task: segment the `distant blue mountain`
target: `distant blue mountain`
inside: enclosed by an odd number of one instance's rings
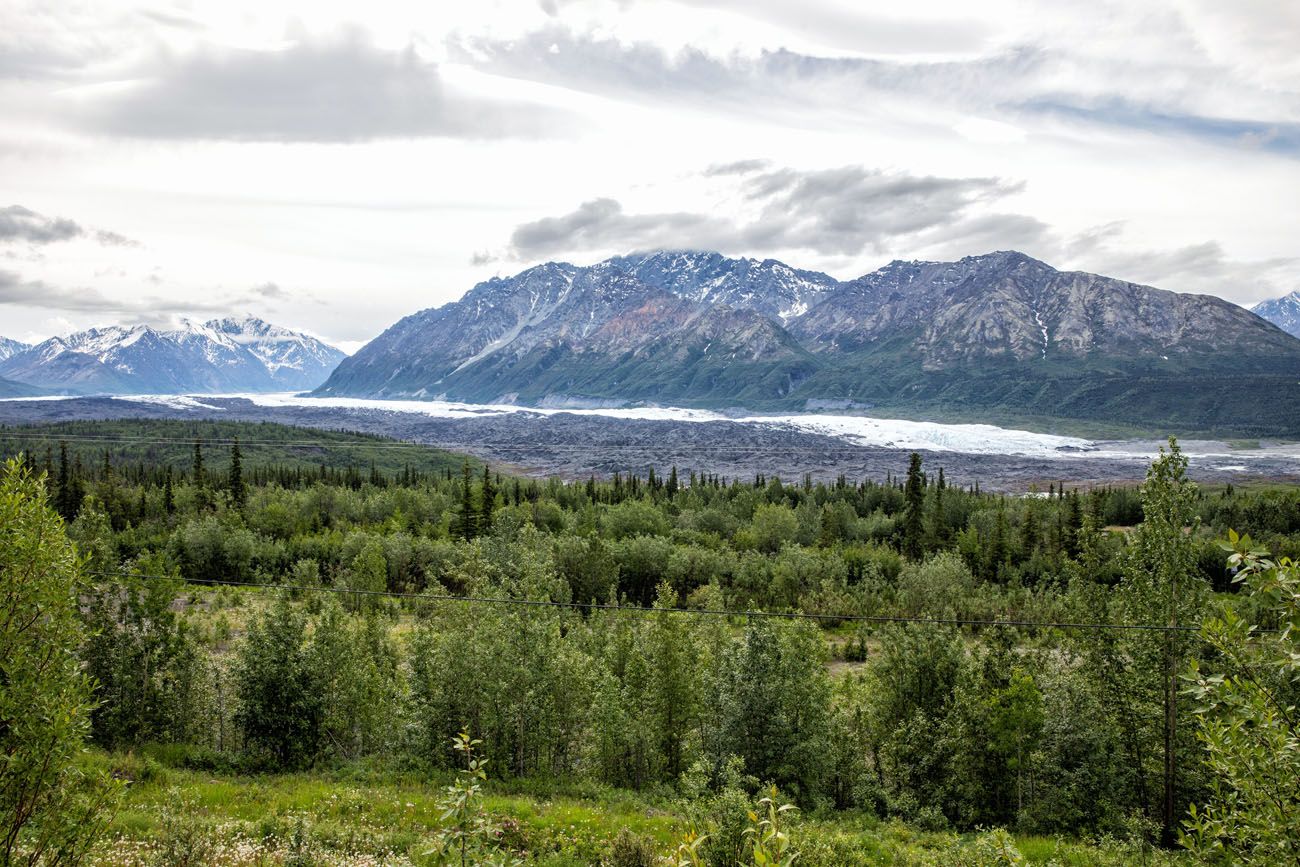
[[[275,326],[253,316],[186,323],[174,330],[160,330],[147,326],[97,328],[48,340],[0,359],[0,377],[46,390],[70,393],[196,393],[309,390],[320,384],[346,354],[312,337]]]
[[[1293,336],[1300,337],[1300,289],[1280,298],[1264,301],[1252,308],[1252,312],[1271,322]]]

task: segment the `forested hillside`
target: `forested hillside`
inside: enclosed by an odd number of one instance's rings
[[[954,487],[917,457],[895,477],[832,483],[660,472],[575,483],[515,478],[478,465],[429,465],[420,448],[348,435],[253,426],[206,431],[217,443],[167,436],[153,424],[73,427],[37,447],[9,429],[0,442],[50,466],[41,487],[85,561],[78,651],[99,703],[86,717],[98,764],[130,779],[124,810],[98,846],[115,863],[158,863],[186,846],[200,847],[205,863],[236,863],[240,845],[275,863],[455,863],[460,843],[480,862],[649,864],[675,851],[673,863],[750,864],[765,832],[807,864],[1022,863],[1014,858],[1114,864],[1178,859],[1150,846],[1211,845],[1223,813],[1226,764],[1204,725],[1214,680],[1194,703],[1180,678],[1198,661],[1211,674],[1232,648],[1231,622],[1279,626],[1270,593],[1242,593],[1220,542],[1232,527],[1279,556],[1300,552],[1300,490],[1198,489],[1175,447],[1154,463],[1145,486],[1007,497]],[[320,462],[324,447],[362,450],[356,463]],[[1234,554],[1236,578],[1251,574],[1259,554]],[[278,439],[273,459],[249,461],[254,444]],[[1223,634],[1201,630],[1221,610],[1231,611]]]

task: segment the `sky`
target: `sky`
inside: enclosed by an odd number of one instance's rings
[[[1250,0],[863,3],[816,0],[408,3],[269,0],[135,3],[0,0],[0,335],[27,341],[96,326],[252,313],[354,350],[404,315],[455,300],[477,282],[553,259],[585,264],[640,249],[689,248],[779,260],[848,280],[896,259],[946,259],[1016,248],[1060,268],[1085,270],[1179,291],[1211,293],[1248,306],[1300,286],[1300,4]]]

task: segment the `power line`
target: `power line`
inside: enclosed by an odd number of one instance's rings
[[[953,626],[1005,627],[1048,629],[1104,629],[1170,632],[1199,632],[1199,627],[1156,624],[1130,624],[941,618],[769,611],[748,609],[737,610],[697,608],[687,609],[663,609],[641,606],[628,606],[594,602],[586,603],[517,598],[418,593],[306,585],[270,584],[222,579],[208,579],[141,573],[92,571],[85,573],[100,577],[179,581],[189,585],[247,587],[290,592],[323,592],[359,596],[407,599],[419,601],[506,605],[537,608],[557,608],[592,611],[609,611],[639,614],[658,614],[667,613],[706,616],[769,618],[787,620],[809,620],[821,622],[857,622],[879,624],[897,624],[908,623]]]

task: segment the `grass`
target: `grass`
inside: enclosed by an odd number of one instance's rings
[[[419,865],[433,862],[427,857],[441,822],[439,799],[450,775],[360,762],[312,772],[265,775],[214,774],[159,762],[183,757],[181,751],[148,749],[129,755],[91,754],[89,761],[129,780],[123,803],[93,863],[120,865],[185,864],[252,865]],[[503,828],[502,842],[531,865],[598,865],[623,827],[652,842],[657,851],[668,853],[689,826],[688,809],[669,792],[635,793],[587,783],[524,780],[489,782],[483,806]],[[930,831],[861,814],[831,816],[796,819],[791,830],[810,867],[850,864],[984,864],[978,853],[988,844],[989,836]],[[1022,835],[1012,839],[1027,864],[1063,865],[1126,864],[1138,861],[1136,849],[1114,841],[1085,842]],[[1150,864],[1191,863],[1178,854],[1156,853]]]

